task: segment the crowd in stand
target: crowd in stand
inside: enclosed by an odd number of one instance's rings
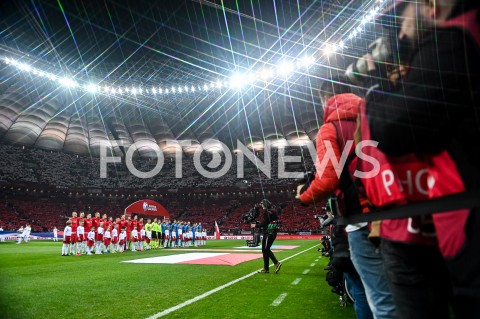
[[[244,175],[242,179],[237,178],[237,157],[233,155],[233,162],[227,173],[220,178],[207,178],[198,173],[191,156],[185,154],[182,160],[182,178],[175,178],[175,160],[167,157],[159,174],[151,178],[139,178],[129,172],[124,161],[120,164],[107,164],[107,178],[100,178],[100,159],[96,157],[88,157],[59,152],[47,151],[31,147],[24,147],[4,144],[0,144],[0,161],[5,164],[0,167],[0,182],[21,182],[34,184],[52,185],[69,188],[74,187],[93,187],[105,189],[125,189],[160,188],[164,187],[175,188],[191,188],[195,187],[208,188],[234,186],[242,180],[247,180],[249,185],[280,186],[285,187],[292,183],[292,179],[282,178],[276,178],[278,170],[278,149],[271,149],[271,179],[261,172],[248,159],[244,159]],[[138,157],[133,159],[134,167],[143,172],[147,172],[153,169],[157,163],[156,159]],[[299,167],[295,167],[297,172],[302,172],[305,167],[312,167],[312,161],[307,152],[300,153],[300,148],[289,148],[284,152],[288,155],[302,155],[303,160]],[[204,152],[201,156],[202,166],[208,171],[208,165],[213,159],[212,155]],[[256,156],[263,162],[263,152],[258,152]],[[224,159],[222,157],[222,167],[223,167]]]

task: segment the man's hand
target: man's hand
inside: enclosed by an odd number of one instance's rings
[[[297,186],[297,192],[295,197],[296,199],[300,199],[301,191],[305,185],[306,184],[301,184]]]
[[[254,223],[252,224],[251,225],[252,230],[254,228],[256,228],[256,224]]]
[[[376,69],[375,64],[373,57],[370,53],[368,53],[363,56],[363,57],[358,60],[362,61],[362,60],[366,61],[368,69],[368,71],[372,71]]]

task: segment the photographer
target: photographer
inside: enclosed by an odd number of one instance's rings
[[[307,188],[303,185],[297,186],[297,197],[304,205],[324,200],[336,192],[343,208],[341,212],[343,216],[348,215],[360,214],[369,207],[365,198],[358,192],[357,181],[353,177],[353,172],[356,168],[357,157],[352,146],[348,151],[348,157],[343,169],[339,172],[332,162],[339,162],[348,142],[354,140],[354,135],[357,125],[356,121],[362,99],[352,93],[350,85],[346,84],[346,79],[342,77],[329,81],[324,81],[320,89],[324,106],[324,123],[319,129],[316,140],[317,162],[324,162],[324,157],[335,156],[334,160],[329,159],[323,170],[318,169],[314,179]],[[359,317],[367,316],[365,309],[372,311],[369,315],[379,319],[383,318],[387,319],[396,318],[395,307],[385,274],[383,262],[379,250],[368,240],[369,232],[368,222],[338,227],[348,233],[348,237],[342,238],[351,246],[348,255],[360,276],[362,285],[357,285],[357,291],[364,290],[368,301],[368,305],[361,305],[362,299],[355,297],[356,303],[355,308]],[[337,258],[339,254],[334,244],[334,259],[337,251]],[[338,214],[340,210],[333,207],[334,213]]]
[[[421,0],[404,4],[402,13],[397,5],[394,9],[402,15],[396,41],[398,52],[407,46],[412,53],[411,58],[401,63],[410,65],[410,72],[398,86],[392,86],[383,73],[383,66],[375,62],[370,54],[364,57],[371,76],[364,87],[370,88],[366,100],[366,111],[372,139],[379,142],[378,148],[388,155],[401,156],[411,153],[419,154],[428,166],[429,180],[428,194],[430,198],[442,197],[451,194],[467,192],[480,189],[480,149],[477,144],[480,139],[480,57],[479,53],[480,37],[478,2],[465,0]],[[449,300],[457,318],[478,318],[480,299],[480,256],[477,251],[480,244],[480,230],[479,206],[474,208],[433,215],[438,247],[406,244],[382,239],[382,250],[390,283],[399,315],[403,318],[449,318]],[[440,270],[448,267],[449,278],[442,277]],[[428,295],[428,291],[438,291],[438,300]],[[453,290],[453,301],[447,288],[451,283]]]
[[[259,270],[258,273],[269,273],[269,259],[273,260],[274,266],[274,272],[278,273],[282,267],[282,263],[277,260],[275,256],[271,250],[271,247],[277,235],[278,222],[278,217],[280,208],[274,207],[271,202],[266,199],[263,199],[260,204],[262,208],[263,212],[263,218],[260,222],[252,223],[251,225],[252,229],[259,229],[263,232],[262,245],[262,250],[264,266],[263,269]]]

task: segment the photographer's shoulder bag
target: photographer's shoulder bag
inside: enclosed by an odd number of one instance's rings
[[[405,205],[409,203],[428,199],[428,176],[427,163],[414,154],[396,157],[386,155],[376,147],[370,146],[364,146],[361,150],[364,155],[358,159],[357,167],[360,172],[368,172],[365,177],[360,179],[366,196],[373,207],[382,208]],[[436,244],[432,221],[430,216],[421,216],[398,219],[382,220],[380,228],[380,236],[391,240],[432,245]],[[362,141],[371,140],[371,135],[366,115],[366,107],[365,100],[361,100],[359,109],[361,137]],[[365,159],[376,159],[379,165],[378,170],[374,170],[373,164]]]

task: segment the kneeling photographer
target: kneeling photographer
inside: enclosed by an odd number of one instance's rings
[[[277,273],[280,271],[282,264],[283,263],[279,262],[271,250],[271,247],[276,238],[278,229],[280,225],[278,219],[282,209],[273,205],[269,200],[263,199],[260,204],[263,211],[262,220],[251,224],[252,229],[259,229],[263,233],[262,244],[262,250],[264,266],[262,269],[257,272],[262,273],[269,273],[269,259],[273,260],[274,266],[274,272]],[[257,206],[256,209],[260,209]]]

